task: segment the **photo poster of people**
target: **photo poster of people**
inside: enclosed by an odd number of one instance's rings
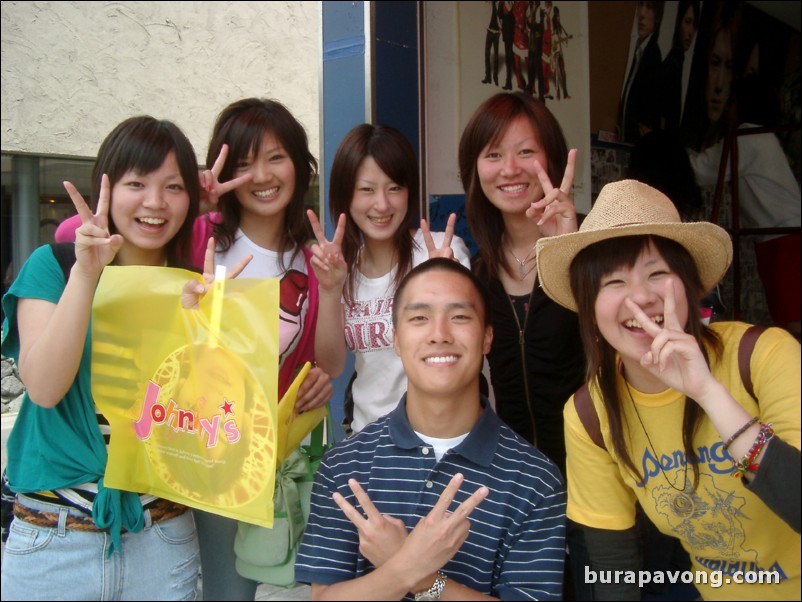
[[[758,125],[799,124],[799,33],[751,4],[741,1],[682,1],[633,2],[634,10],[630,48],[626,65],[622,65],[624,75],[618,118],[619,141],[634,143],[649,130],[658,129],[676,132],[686,147],[699,151],[714,144],[725,135],[732,81],[752,75],[756,87],[761,88],[764,119],[774,121]],[[798,132],[796,151],[786,148],[799,173]]]
[[[501,92],[521,92],[542,99],[561,125],[569,147],[578,149],[573,195],[579,212],[590,209],[590,134],[587,32],[587,5],[580,2],[484,1],[477,2],[425,3],[426,21],[427,192],[429,197],[432,226],[445,221],[451,211],[464,215],[464,191],[459,178],[456,159],[460,135],[474,111],[487,98]]]

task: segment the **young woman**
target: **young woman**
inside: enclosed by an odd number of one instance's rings
[[[321,367],[314,367],[301,387],[296,405],[298,412],[325,405],[333,391],[328,374],[332,371],[315,340],[318,287],[314,272],[310,267],[311,252],[304,246],[309,237],[304,213],[304,199],[317,163],[309,149],[305,129],[282,104],[273,100],[250,98],[232,103],[221,112],[214,127],[206,164],[214,166],[202,175],[211,197],[219,197],[219,213],[202,219],[206,232],[195,232],[205,240],[213,234],[216,241],[215,263],[234,270],[247,256],[252,258],[239,276],[246,278],[280,278],[280,337],[279,398],[283,395],[303,362],[317,360]],[[204,598],[212,600],[253,600],[258,583],[238,575],[235,566],[234,542],[238,524],[236,520],[195,510],[201,551]],[[240,182],[233,190],[222,192],[227,186],[218,184],[218,179]]]
[[[93,172],[93,213],[75,188],[64,182],[82,221],[76,232],[75,261],[66,280],[51,246],[39,247],[26,262],[3,301],[6,319],[3,330],[2,352],[16,360],[27,390],[8,443],[8,477],[16,495],[15,516],[5,548],[2,569],[2,599],[59,599],[67,595],[74,599],[194,599],[199,564],[198,545],[192,514],[184,507],[164,499],[106,488],[103,484],[110,433],[108,423],[96,407],[91,392],[89,318],[95,289],[105,265],[179,266],[189,253],[190,236],[199,201],[198,166],[192,146],[175,124],[145,116],[128,119],[116,127],[102,143]]]
[[[236,272],[247,262],[241,277],[281,277],[279,398],[283,395],[302,363],[319,358],[320,367],[314,367],[300,388],[296,408],[301,411],[321,406],[331,398],[332,389],[327,371],[326,355],[320,353],[314,341],[317,306],[317,282],[309,263],[311,252],[303,246],[308,238],[302,203],[317,163],[308,147],[307,137],[303,127],[285,107],[277,101],[251,98],[234,102],[223,110],[217,118],[207,156],[207,165],[213,166],[200,174],[206,198],[220,211],[199,216],[191,228],[191,248],[187,253],[193,266],[206,271],[210,279],[213,275],[205,264],[205,255],[210,237],[217,240],[214,263],[225,265],[230,272]],[[201,549],[204,597],[216,600],[254,599],[257,583],[236,573],[233,546],[238,521],[195,510]],[[205,288],[193,280],[184,304],[191,307]]]
[[[467,215],[472,234],[481,249],[473,262],[474,270],[490,292],[494,309],[494,340],[488,358],[497,414],[519,434],[542,451],[564,471],[565,449],[562,431],[562,411],[565,401],[582,384],[584,361],[576,316],[550,300],[539,286],[535,244],[542,237],[577,230],[576,210],[570,196],[574,170],[575,150],[569,153],[559,124],[544,104],[527,95],[502,93],[489,98],[473,114],[461,138],[459,150],[460,173],[467,197]],[[550,183],[562,177],[559,189]]]
[[[317,330],[317,341],[326,356],[336,362],[334,374],[339,374],[344,366],[348,346],[356,355],[356,376],[352,383],[353,415],[350,427],[355,432],[394,409],[407,387],[402,365],[392,346],[392,299],[398,283],[412,267],[434,256],[452,257],[469,267],[469,255],[464,242],[453,234],[455,216],[451,215],[445,233],[430,233],[425,221],[421,219],[421,229],[415,229],[419,199],[419,179],[416,155],[409,142],[398,130],[386,125],[362,124],[351,130],[340,144],[333,161],[330,188],[330,215],[339,216],[338,226],[332,241],[328,241],[313,212],[307,212],[319,244],[313,247],[315,255],[313,262],[320,284],[320,317]]]
[[[579,232],[542,240],[537,244],[541,279],[545,292],[564,307],[578,312],[588,363],[588,388],[565,406],[565,433],[568,451],[568,518],[583,526],[591,570],[637,570],[637,541],[633,527],[637,501],[660,531],[680,539],[692,558],[696,586],[704,599],[799,599],[800,592],[800,348],[796,340],[783,330],[771,328],[762,333],[744,363],[740,343],[750,325],[725,321],[704,326],[696,311],[702,296],[718,282],[730,265],[733,249],[727,232],[709,222],[682,223],[672,202],[663,194],[640,182],[626,180],[605,186]],[[610,584],[609,574],[594,585],[595,594],[611,599],[641,599],[637,584]],[[762,570],[775,571],[776,582],[757,584],[749,580]],[[749,394],[746,380],[751,380],[754,396]]]

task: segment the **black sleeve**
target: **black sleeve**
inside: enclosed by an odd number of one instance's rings
[[[795,532],[800,533],[802,518],[802,485],[801,481],[802,465],[801,455],[799,450],[775,436],[768,445],[754,480],[750,483],[743,481],[747,488],[763,501],[771,510],[791,527]]]
[[[602,576],[600,571],[638,571],[640,567],[640,553],[639,540],[636,527],[620,531],[593,528],[568,520],[567,531],[568,551],[577,599],[600,601],[608,600],[627,601],[640,601],[641,593],[638,584],[614,583],[605,575],[603,580],[609,583],[600,583]]]

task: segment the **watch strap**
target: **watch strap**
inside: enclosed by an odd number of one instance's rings
[[[436,578],[433,584],[429,589],[415,594],[413,599],[416,601],[436,601],[440,600],[441,595],[445,587],[448,578],[446,574],[438,570]]]

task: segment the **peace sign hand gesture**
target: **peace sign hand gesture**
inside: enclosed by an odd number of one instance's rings
[[[199,173],[199,178],[201,189],[201,201],[207,201],[213,205],[217,205],[219,201],[219,197],[236,188],[240,185],[251,180],[253,175],[248,173],[224,183],[218,181],[219,176],[222,171],[226,161],[229,148],[227,144],[223,144],[219,154],[211,169],[204,170]]]
[[[110,183],[107,175],[103,174],[101,178],[101,184],[97,210],[94,214],[73,183],[66,181],[63,184],[73,203],[81,220],[81,224],[76,230],[76,239],[75,248],[77,268],[86,275],[98,278],[104,267],[112,261],[123,244],[124,240],[122,236],[118,234],[111,235],[108,228],[108,217],[110,201]]]
[[[315,213],[310,209],[306,212],[317,241],[311,248],[313,255],[311,261],[319,283],[319,288],[323,291],[341,293],[342,289],[347,277],[348,267],[345,261],[342,250],[342,242],[345,234],[346,222],[346,214],[340,214],[332,241],[326,239],[325,233]]]
[[[422,218],[420,225],[428,252],[429,259],[440,257],[451,259],[456,261],[453,250],[450,245],[453,239],[456,220],[456,213],[451,213],[447,222],[446,228],[442,245],[438,248],[435,244],[426,220]]]
[[[624,304],[631,310],[643,329],[653,338],[650,348],[640,359],[640,364],[666,385],[696,400],[704,399],[719,384],[712,375],[699,345],[693,336],[685,332],[684,327],[677,316],[674,278],[667,278],[665,282],[663,309],[663,327],[657,324],[630,298],[625,299]]]
[[[367,494],[355,479],[349,479],[348,484],[364,512],[364,516],[338,492],[333,493],[333,498],[345,515],[357,528],[359,536],[359,551],[377,568],[398,552],[408,535],[404,522],[393,516],[382,514],[374,505]]]
[[[571,149],[568,154],[564,176],[559,188],[553,186],[546,171],[539,162],[535,160],[535,168],[545,196],[539,201],[532,203],[526,212],[527,217],[536,221],[543,236],[553,236],[578,231],[576,209],[570,195],[575,173],[576,149]]]
[[[490,493],[487,487],[480,487],[451,514],[448,509],[464,481],[463,474],[457,473],[453,477],[433,508],[415,527],[409,534],[399,553],[405,554],[405,565],[414,575],[429,576],[442,567],[453,557],[463,544],[470,531],[470,522],[468,518],[473,511]]]
[[[183,286],[181,297],[181,304],[184,309],[199,309],[200,300],[207,293],[215,279],[215,272],[214,257],[216,246],[215,238],[210,237],[207,243],[204,260],[204,268],[202,276],[202,282],[195,279],[190,280]],[[248,255],[242,259],[235,265],[233,269],[227,271],[226,278],[229,279],[237,278],[254,256]]]

